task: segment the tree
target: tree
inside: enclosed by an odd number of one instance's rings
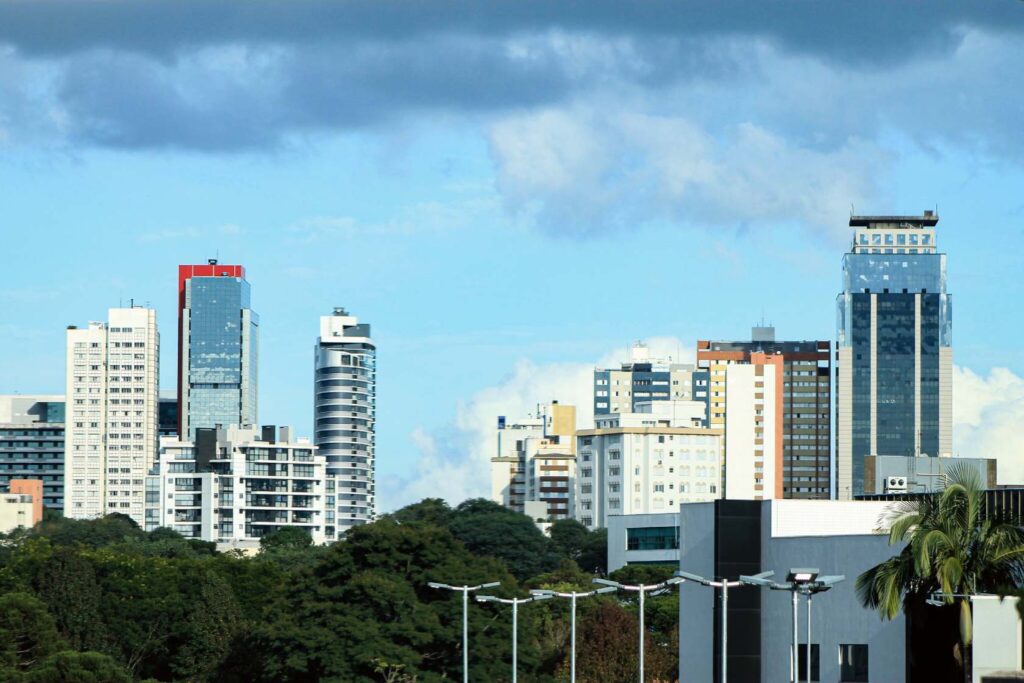
[[[587,537],[577,562],[582,570],[600,574],[607,573],[608,536],[606,528],[600,528],[591,532]]]
[[[95,652],[64,651],[50,656],[39,666],[28,672],[21,680],[25,683],[131,683],[131,677],[124,668],[109,656]]]
[[[528,517],[486,499],[472,499],[464,502],[455,509],[450,526],[452,534],[474,554],[500,558],[520,581],[555,568],[557,564],[557,557],[552,550],[549,540]]]
[[[76,548],[58,548],[51,557],[42,564],[36,576],[34,584],[37,594],[47,605],[50,613],[54,616],[58,630],[74,650],[103,650],[106,643],[106,628],[100,617],[101,592],[92,561],[81,554]]]
[[[11,672],[24,671],[30,669],[51,653],[61,649],[64,645],[59,636],[53,619],[47,611],[44,603],[34,596],[24,593],[8,593],[0,597],[0,672],[6,681]]]
[[[572,519],[562,519],[555,522],[550,527],[549,536],[556,551],[564,557],[578,562],[591,533],[582,523]]]
[[[85,520],[62,518],[41,521],[34,528],[34,533],[48,538],[54,546],[72,546],[78,544],[96,548],[132,540],[139,541],[144,540],[146,535],[134,520],[123,514],[113,513],[101,518]]]
[[[298,549],[305,548],[312,545],[312,539],[308,531],[302,527],[284,526],[264,536],[260,540],[260,546],[261,552],[272,551],[282,549]]]
[[[578,680],[584,683],[601,683],[607,681],[629,681],[638,679],[639,663],[637,642],[638,634],[638,622],[635,616],[613,601],[601,601],[581,619],[578,629],[578,647],[577,662]],[[645,634],[645,679],[657,681],[676,680],[675,657],[668,646],[658,644],[649,634]]]
[[[896,504],[890,515],[889,545],[906,544],[899,554],[867,570],[857,578],[856,588],[862,604],[877,611],[882,619],[891,620],[911,602],[919,603],[935,593],[946,604],[955,605],[959,612],[959,663],[965,680],[971,679],[970,648],[973,634],[971,608],[968,596],[986,592],[995,592],[1017,584],[1024,570],[1024,530],[1001,517],[998,510],[983,516],[984,493],[979,476],[974,469],[957,465],[948,469],[946,485],[941,492],[913,501]]]
[[[401,524],[417,523],[426,524],[447,528],[453,511],[445,500],[437,498],[427,498],[417,503],[411,504],[394,512],[389,515],[393,520]]]

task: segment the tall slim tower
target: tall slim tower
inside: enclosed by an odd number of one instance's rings
[[[326,458],[327,476],[327,522],[326,535],[329,540],[339,539],[348,529],[374,520],[375,511],[375,462],[376,350],[368,324],[362,324],[342,308],[335,308],[333,314],[320,317],[320,335],[315,350],[314,424],[316,445]]]
[[[87,328],[68,327],[67,333],[66,368],[66,408],[64,513],[68,518],[89,518],[116,512],[131,516],[140,526],[144,524],[145,476],[156,461],[158,442],[158,383],[159,341],[155,311],[146,307],[110,309],[107,323],[91,322]]]
[[[843,291],[837,300],[837,498],[848,499],[864,491],[864,455],[942,456],[951,454],[952,372],[952,296],[946,292],[946,255],[936,251],[935,228],[939,217],[927,210],[922,216],[851,216],[849,225],[854,228],[853,246],[843,261]]]
[[[257,421],[257,374],[259,317],[251,310],[249,285],[242,265],[220,265],[215,258],[204,265],[180,265],[178,273],[179,316],[178,433],[185,439],[193,440],[196,428],[212,428],[218,425],[254,425]]]

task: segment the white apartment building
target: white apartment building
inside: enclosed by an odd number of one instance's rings
[[[158,445],[158,397],[159,341],[155,309],[134,307],[109,309],[108,323],[90,322],[87,328],[68,327],[67,333],[66,368],[65,469],[64,515],[73,518],[89,518],[117,512],[129,516],[141,525],[144,521],[145,477],[155,463]]]
[[[782,458],[781,399],[778,386],[781,380],[781,364],[766,363],[762,364],[729,364],[725,370],[727,392],[725,398],[725,411],[728,416],[724,426],[725,444],[725,499],[756,500],[782,498],[781,483]]]
[[[326,524],[327,539],[341,538],[352,527],[370,522],[375,518],[375,419],[376,397],[376,352],[369,324],[360,322],[342,308],[335,308],[332,315],[320,317],[320,334],[315,347],[314,370],[314,411],[315,441],[326,461],[328,506]]]
[[[574,483],[576,472],[575,440],[576,428],[576,408],[554,401],[538,406],[536,415],[509,424],[503,416],[498,418],[496,434],[496,456],[491,459],[492,500],[531,517],[544,529],[550,521],[572,517],[575,509],[574,494]]]
[[[595,416],[595,428],[577,431],[576,518],[590,529],[607,527],[609,517],[616,515],[662,513],[676,511],[681,503],[713,500],[722,497],[723,430],[700,427],[705,418],[705,406],[702,402],[684,401],[658,401],[639,405],[639,412]]]
[[[237,548],[247,550],[258,549],[260,537],[280,528],[290,526],[305,529],[317,545],[325,542],[325,460],[308,438],[294,438],[289,427],[228,426],[215,429],[198,428],[194,442],[165,437],[161,439],[160,460],[146,482],[146,530],[168,527],[187,537],[216,542],[221,549]]]

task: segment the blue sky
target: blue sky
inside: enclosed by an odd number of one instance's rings
[[[865,27],[848,17],[848,6],[823,4],[815,15],[787,12],[753,24],[742,3],[693,8],[691,16],[656,1],[644,16],[607,2],[587,17],[526,2],[522,14],[466,19],[460,3],[432,3],[452,24],[395,2],[393,15],[353,2],[347,12],[315,2],[262,5],[285,13],[284,26],[270,14],[211,16],[198,35],[163,2],[106,3],[104,12],[123,13],[124,32],[110,35],[96,11],[74,10],[74,32],[51,22],[60,5],[0,3],[0,221],[4,270],[0,285],[0,393],[62,392],[64,327],[97,318],[129,297],[156,306],[162,333],[162,386],[174,386],[175,266],[212,257],[246,266],[261,324],[260,419],[310,432],[312,359],[318,316],[341,304],[373,326],[379,346],[378,467],[383,508],[438,490],[452,499],[486,492],[487,431],[495,413],[511,414],[541,400],[584,396],[586,369],[637,339],[660,338],[662,347],[691,353],[696,338],[742,338],[763,314],[787,338],[834,338],[834,309],[849,212],[916,212],[939,206],[939,245],[949,256],[961,449],[1020,457],[1013,427],[1024,412],[1020,256],[1024,241],[1023,150],[1018,132],[1024,99],[1010,84],[1023,55],[1020,3],[990,3],[973,10],[939,2],[929,18],[883,5]],[[828,40],[807,40],[816,27],[844,23]]]

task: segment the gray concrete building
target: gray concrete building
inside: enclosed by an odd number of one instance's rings
[[[7,492],[11,479],[34,479],[43,481],[43,502],[45,507],[55,510],[63,510],[64,499],[65,415],[64,395],[2,395],[0,399],[0,492]]]

